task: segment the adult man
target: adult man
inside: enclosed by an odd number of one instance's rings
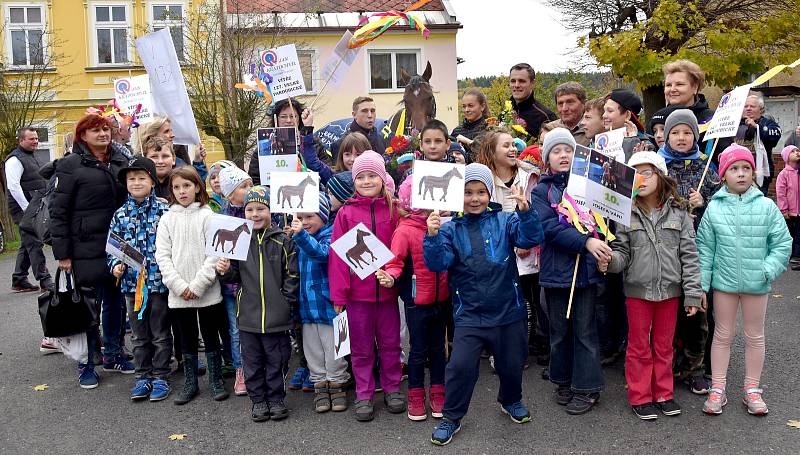
[[[521,63],[511,67],[509,77],[509,84],[511,91],[511,101],[513,109],[517,118],[516,122],[526,129],[530,137],[538,137],[540,132],[541,126],[545,123],[556,120],[556,115],[551,111],[535,100],[533,94],[535,83],[535,71],[528,63]]]
[[[40,163],[34,155],[38,145],[38,135],[35,129],[31,127],[24,127],[17,131],[18,147],[11,152],[5,161],[5,173],[7,185],[9,210],[15,223],[19,224],[25,211],[33,198],[42,195],[46,190],[47,182],[39,173],[40,168],[44,163]],[[28,269],[32,266],[34,275],[43,289],[51,288],[53,284],[48,270],[42,248],[42,241],[34,234],[21,230],[21,245],[17,255],[15,269],[12,276],[12,290],[16,292],[36,292],[40,288],[30,283],[28,279]]]
[[[358,97],[353,101],[352,110],[353,122],[349,125],[350,132],[359,132],[365,135],[368,139],[374,151],[384,156],[387,146],[381,132],[375,127],[376,117],[376,108],[374,100],[369,97]],[[331,149],[334,163],[338,155],[341,138],[332,144]]]
[[[774,176],[774,165],[772,155],[773,150],[780,140],[782,134],[780,126],[770,117],[764,116],[765,107],[763,95],[759,92],[751,91],[746,100],[740,124],[736,136],[736,142],[745,146],[755,153],[755,146],[756,132],[758,132],[758,137],[765,148],[770,175],[769,177],[764,177],[763,184],[758,187],[766,197],[770,184]]]
[[[588,146],[591,138],[587,137],[581,121],[585,108],[587,97],[585,89],[578,82],[570,81],[560,85],[555,89],[554,96],[556,103],[559,119],[546,124],[546,128],[551,130],[560,127],[568,129],[572,134],[577,144]]]

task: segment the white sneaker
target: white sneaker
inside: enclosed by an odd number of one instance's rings
[[[39,351],[45,355],[57,353],[62,353],[61,349],[48,337],[44,337],[41,341]]]

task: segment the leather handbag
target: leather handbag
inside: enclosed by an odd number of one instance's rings
[[[86,332],[97,324],[96,300],[93,292],[81,292],[75,284],[74,276],[66,273],[66,277],[62,277],[62,272],[59,268],[56,273],[55,284],[53,289],[39,295],[38,300],[39,312],[44,335],[48,337],[64,337]],[[66,279],[66,287],[61,286],[61,279]]]

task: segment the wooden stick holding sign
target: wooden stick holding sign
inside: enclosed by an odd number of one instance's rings
[[[578,272],[581,255],[579,252],[576,257],[576,261],[573,274],[570,291],[567,310],[566,315],[566,319],[570,318],[573,299],[576,282],[577,274]]]
[[[697,192],[700,192],[711,163],[713,156],[718,144],[719,138],[717,137],[714,141],[712,148],[708,157],[707,158],[707,162],[697,188]]]

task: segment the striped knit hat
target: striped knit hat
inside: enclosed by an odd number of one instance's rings
[[[324,224],[327,224],[329,220],[330,208],[330,199],[327,193],[321,191],[319,194],[319,209],[318,216],[320,217]]]
[[[330,193],[338,200],[343,203],[354,195],[354,183],[352,173],[351,171],[343,171],[345,172],[338,173],[332,176],[327,183],[327,187]]]
[[[373,172],[379,176],[383,180],[384,185],[388,185],[390,178],[386,172],[385,165],[383,157],[374,151],[370,150],[367,150],[356,158],[353,164],[352,171],[352,175],[354,179],[362,172],[369,171]]]
[[[479,181],[485,184],[490,194],[493,193],[494,189],[493,178],[491,170],[485,165],[478,163],[471,163],[465,167],[465,184],[474,181]]]

